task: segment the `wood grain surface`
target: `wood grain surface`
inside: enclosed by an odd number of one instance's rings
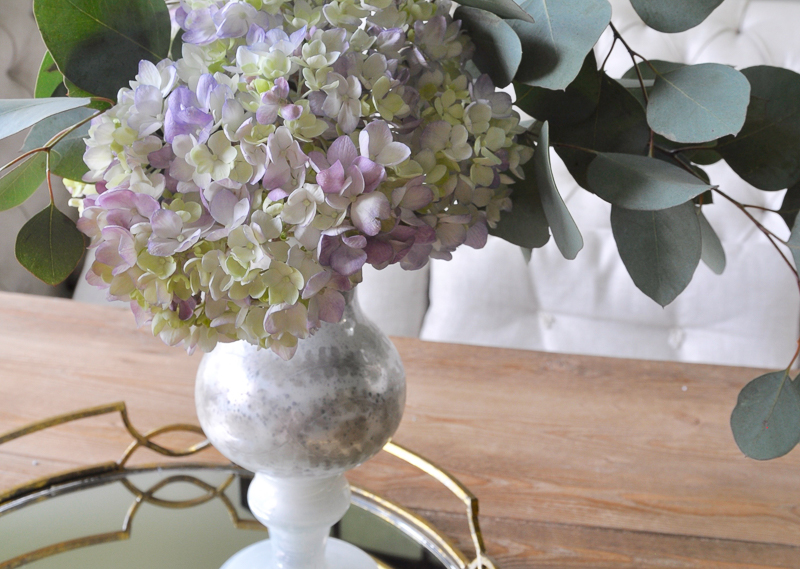
[[[800,450],[772,462],[745,459],[732,440],[728,420],[740,388],[760,372],[749,369],[589,357],[439,344],[396,338],[408,376],[408,405],[395,440],[427,457],[454,474],[477,494],[488,549],[500,568],[693,568],[800,568]],[[125,400],[133,423],[142,431],[175,422],[196,423],[193,401],[193,380],[200,356],[167,347],[135,327],[132,316],[124,310],[0,292],[0,433],[47,417],[95,405]],[[32,435],[0,446],[0,489],[62,470],[118,458],[130,440],[117,415],[88,419]],[[381,455],[350,474],[351,481],[414,509],[441,527],[468,551],[470,546],[462,503],[424,475],[391,456]],[[177,447],[195,440],[185,435],[164,441]],[[136,462],[153,462],[154,455],[145,450],[134,457]],[[225,461],[212,451],[205,459]]]

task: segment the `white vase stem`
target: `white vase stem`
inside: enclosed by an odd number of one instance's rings
[[[276,556],[276,569],[327,569],[325,562],[325,547],[331,527],[343,517],[350,505],[350,490],[348,482],[343,475],[314,478],[274,478],[258,473],[248,489],[248,501],[252,513],[261,523],[268,527]]]

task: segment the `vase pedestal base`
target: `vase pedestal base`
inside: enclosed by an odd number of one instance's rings
[[[367,554],[357,547],[341,540],[329,537],[326,544],[325,553],[326,569],[377,569],[377,563]],[[279,569],[274,557],[271,540],[265,540],[254,544],[238,552],[225,563],[221,569]]]

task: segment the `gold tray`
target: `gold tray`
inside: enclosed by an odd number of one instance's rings
[[[234,465],[175,462],[136,467],[125,466],[138,448],[146,447],[168,457],[195,455],[209,446],[207,440],[178,451],[156,444],[152,438],[171,431],[186,431],[203,435],[199,427],[182,424],[170,425],[142,434],[130,423],[125,404],[120,402],[59,416],[1,435],[0,444],[64,423],[118,411],[133,441],[119,460],[70,471],[34,481],[0,493],[0,569],[28,566],[32,569],[89,569],[105,567],[146,569],[217,569],[227,558],[248,545],[267,538],[267,530],[251,516],[244,500],[252,474]],[[468,557],[430,523],[398,505],[358,487],[352,487],[351,509],[332,531],[332,535],[361,547],[385,569],[496,569],[486,555],[478,521],[478,499],[455,478],[422,457],[390,441],[383,449],[434,477],[464,503],[476,555]]]

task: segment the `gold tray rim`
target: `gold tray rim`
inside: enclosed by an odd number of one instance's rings
[[[146,468],[185,468],[190,466],[245,470],[233,464],[223,465],[208,463],[181,463],[146,465],[131,468],[126,465],[131,456],[140,448],[145,447],[163,456],[175,458],[195,455],[211,446],[207,439],[183,449],[171,449],[154,442],[154,438],[164,433],[180,431],[204,435],[199,426],[188,424],[169,424],[141,434],[130,421],[125,401],[119,402],[87,408],[53,417],[27,425],[0,435],[0,446],[13,440],[56,426],[94,416],[119,413],[125,428],[133,439],[119,460],[66,471],[18,485],[0,493],[0,516],[17,508],[11,505],[34,499],[46,499],[53,488],[74,485],[82,480],[89,480],[105,476],[125,475]],[[457,561],[457,569],[496,569],[494,562],[487,556],[478,517],[479,505],[477,497],[453,475],[420,455],[390,440],[382,449],[429,475],[455,495],[465,506],[469,528],[475,552],[475,558],[471,561],[445,536],[427,521],[392,502],[358,487],[353,487],[355,496],[360,497],[364,504],[373,504],[405,519],[409,528],[417,528],[420,537],[441,545],[441,550]],[[7,562],[0,562],[0,569],[9,569],[20,565],[11,565]],[[125,521],[136,511],[134,507]],[[217,489],[218,495],[224,489]]]

